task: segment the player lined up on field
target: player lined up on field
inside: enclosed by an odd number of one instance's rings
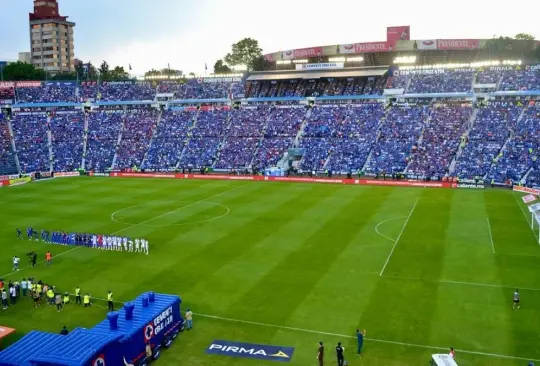
[[[55,231],[51,232],[41,229],[41,241],[47,243],[66,245],[72,245],[83,246],[105,250],[120,251],[139,252],[149,254],[149,242],[145,239],[137,238],[133,240],[128,237],[123,237],[111,235],[94,234],[86,233],[70,233]],[[27,236],[28,240],[32,240],[39,241],[39,236],[37,231],[30,227],[27,230]],[[17,228],[17,238],[23,240],[22,231]]]

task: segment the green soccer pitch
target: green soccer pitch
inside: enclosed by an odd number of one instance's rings
[[[325,364],[335,364],[335,344],[342,341],[348,365],[424,365],[433,353],[447,353],[450,346],[456,348],[458,365],[521,366],[540,357],[540,247],[527,221],[529,217],[519,195],[508,190],[468,190],[401,188],[232,181],[191,181],[79,177],[45,181],[0,189],[0,271],[6,281],[33,277],[72,293],[77,285],[97,298],[105,298],[108,290],[112,290],[117,301],[130,300],[146,290],[180,295],[183,313],[189,306],[194,313],[194,330],[182,333],[171,349],[164,351],[157,365],[273,365],[277,362],[204,354],[213,340],[220,340],[294,347],[295,351],[289,365],[316,365],[317,342],[324,341],[326,348]],[[62,328],[89,327],[106,318],[106,304],[98,302],[88,310],[70,303],[62,313],[46,305],[34,310],[29,298],[0,313],[0,324],[17,329],[16,336],[8,339],[9,343],[33,329],[57,332]],[[150,244],[150,255],[58,246],[16,239],[15,228],[27,228],[111,234],[146,238]],[[367,329],[363,359],[355,355],[355,328]],[[25,253],[37,250],[41,264],[35,269],[28,268]],[[512,294],[517,287],[521,292],[521,310],[512,311]],[[46,268],[42,262],[47,249],[52,250],[54,265]],[[21,256],[21,271],[12,274],[12,256]]]

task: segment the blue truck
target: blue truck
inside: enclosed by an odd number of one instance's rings
[[[174,295],[157,294],[150,292],[141,295],[132,302],[127,302],[119,312],[109,312],[106,319],[90,329],[77,328],[66,336],[38,331],[33,331],[0,353],[0,366],[114,366],[118,365],[131,366],[145,366],[160,357],[161,349],[170,347],[182,329],[184,322],[180,311],[181,299]]]

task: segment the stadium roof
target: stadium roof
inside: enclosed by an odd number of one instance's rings
[[[388,70],[388,66],[382,66],[380,67],[366,67],[331,70],[310,70],[304,71],[300,70],[280,71],[254,72],[246,79],[249,81],[281,80],[294,79],[307,79],[330,78],[360,77],[383,76]]]

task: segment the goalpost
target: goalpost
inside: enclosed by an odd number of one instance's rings
[[[531,214],[531,228],[535,233],[535,223],[536,221],[536,226],[539,230],[538,231],[538,243],[540,246],[540,203],[538,203],[528,206],[528,209]]]

